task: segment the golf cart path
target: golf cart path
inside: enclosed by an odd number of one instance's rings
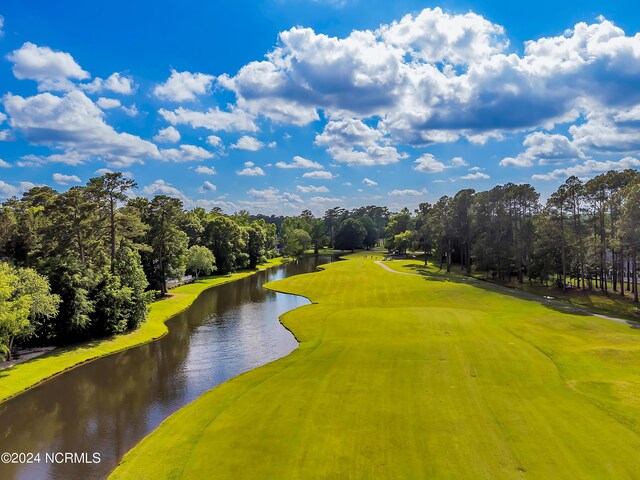
[[[516,290],[508,290],[513,293],[514,293],[524,299],[542,302],[542,303],[566,309],[566,310],[589,315],[615,322],[630,325],[636,325],[632,321],[595,313],[576,307],[572,306],[560,301],[539,297],[539,296]],[[374,262],[386,271],[397,274],[415,276],[425,278],[424,275],[406,272],[400,272],[392,269],[387,265],[380,261],[376,261]],[[464,277],[471,281],[472,282],[475,280],[470,277]],[[495,287],[502,288],[497,285],[489,284]]]

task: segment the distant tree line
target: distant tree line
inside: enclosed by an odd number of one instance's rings
[[[252,215],[245,210],[226,216],[219,208],[186,210],[179,199],[161,195],[150,199],[131,195],[137,185],[119,173],[109,173],[60,194],[49,187],[34,187],[19,198],[8,199],[0,209],[0,356],[9,356],[15,346],[62,344],[122,333],[138,327],[146,318],[149,303],[157,296],[167,294],[167,282],[191,272],[195,277],[211,273],[226,274],[240,268],[255,268],[260,262],[279,254],[297,256],[310,249],[316,253],[325,247],[349,251],[383,244],[390,252],[401,256],[417,249],[449,271],[455,263],[468,273],[475,271],[497,280],[536,281],[565,288],[570,282],[578,288],[617,292],[632,291],[638,301],[637,274],[638,240],[640,236],[640,175],[634,170],[604,172],[586,183],[572,176],[542,204],[533,186],[525,184],[499,185],[487,191],[461,190],[453,196],[444,196],[434,203],[421,203],[415,211],[390,212],[388,208],[374,205],[349,210],[341,207],[329,208],[321,218],[306,209],[298,216]]]
[[[537,281],[546,284],[553,282],[564,289],[570,284],[582,289],[597,289],[624,295],[624,290],[633,292],[635,301],[638,302],[637,273],[638,241],[640,237],[640,175],[634,170],[605,172],[585,182],[574,176],[569,178],[541,205],[539,195],[531,185],[509,183],[481,192],[465,189],[452,196],[444,196],[433,204],[421,203],[413,216],[407,209],[391,218],[387,229],[386,246],[403,253],[408,248],[421,250],[432,256],[449,272],[454,263],[467,272],[480,271],[488,277],[500,280]]]

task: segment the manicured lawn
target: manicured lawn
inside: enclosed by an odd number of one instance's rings
[[[164,336],[168,332],[165,322],[191,305],[201,292],[209,288],[252,275],[255,271],[243,271],[229,275],[208,277],[193,283],[170,290],[171,297],[151,304],[148,318],[140,328],[128,334],[90,342],[56,350],[51,353],[0,371],[0,402],[16,395],[59,373],[91,360],[149,342]],[[283,259],[279,257],[271,260],[259,266],[260,270],[283,263]]]
[[[207,393],[172,416],[127,455],[112,478],[258,479],[471,479],[534,478],[538,479],[639,478],[640,466],[640,332],[621,324],[589,316],[568,314],[469,281],[428,272],[425,278],[388,272],[360,253],[343,262],[329,264],[323,272],[292,277],[269,285],[274,289],[306,296],[316,303],[283,315],[282,321],[301,340],[300,348],[287,357],[237,377]],[[396,270],[413,272],[408,262],[388,262]]]

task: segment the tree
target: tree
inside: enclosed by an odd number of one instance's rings
[[[304,230],[299,228],[288,232],[284,240],[284,251],[287,256],[300,256],[310,245],[312,240],[309,234]]]
[[[342,222],[336,234],[335,243],[335,247],[342,250],[351,250],[352,252],[357,248],[361,248],[364,240],[367,234],[366,230],[362,223],[356,219],[348,218]]]
[[[35,332],[35,325],[38,319],[54,317],[58,312],[59,296],[50,294],[50,289],[47,279],[32,269],[16,268],[3,261],[0,265],[0,356],[11,359],[12,351],[15,340],[25,340]]]
[[[367,214],[358,219],[365,229],[366,233],[365,237],[363,241],[363,246],[368,250],[371,248],[375,247],[378,240],[378,229],[376,225],[372,219]]]
[[[146,243],[152,248],[146,257],[146,262],[147,277],[153,286],[160,289],[161,295],[167,295],[167,279],[183,276],[184,270],[184,265],[188,241],[188,237],[179,227],[183,213],[182,202],[178,199],[159,194],[144,206],[143,219],[149,227]]]
[[[416,242],[417,234],[415,231],[407,230],[394,236],[394,248],[402,253],[407,257],[407,251],[414,248]]]
[[[255,269],[259,261],[265,257],[269,242],[269,230],[263,218],[252,222],[249,226],[245,227],[245,231],[247,234],[246,246],[249,262],[249,268]]]
[[[311,230],[310,232],[311,242],[314,248],[314,254],[318,254],[320,248],[324,245],[327,238],[325,225],[322,219],[311,219]]]
[[[239,267],[244,266],[248,256],[245,252],[247,239],[243,234],[241,227],[230,218],[216,213],[210,213],[206,219],[203,236],[204,243],[212,252],[216,260],[217,271],[222,274],[226,274],[234,270]]]
[[[619,228],[623,233],[623,240],[630,252],[631,260],[631,268],[632,288],[634,295],[634,302],[638,303],[639,299],[637,272],[637,262],[638,244],[640,240],[640,181],[635,181],[624,188],[623,193],[624,200],[622,204],[621,215],[619,223]]]
[[[194,272],[197,280],[200,272],[208,274],[215,270],[215,258],[212,252],[207,247],[196,245],[192,245],[187,252],[186,267]]]
[[[100,177],[90,179],[87,186],[87,190],[93,197],[96,203],[103,211],[107,219],[109,232],[110,258],[112,271],[116,255],[117,241],[117,208],[118,202],[123,202],[127,200],[127,192],[137,187],[136,182],[130,179],[124,178],[123,174],[119,172],[109,172]]]

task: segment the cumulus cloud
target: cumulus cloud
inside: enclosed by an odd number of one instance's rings
[[[185,200],[186,196],[178,189],[171,184],[162,179],[157,179],[151,184],[146,186],[142,188],[142,193],[148,196],[163,195],[169,196]]]
[[[444,171],[447,167],[445,164],[437,160],[432,154],[427,153],[418,158],[414,163],[414,170],[424,173],[438,173]]]
[[[327,147],[327,151],[336,161],[350,165],[362,165],[367,166],[392,164],[407,156],[398,152],[395,147],[387,145],[388,140],[381,131],[370,127],[360,120],[356,119],[330,120],[325,126],[323,132],[315,138],[315,145]]]
[[[388,195],[393,196],[421,196],[427,193],[427,190],[423,188],[423,189],[419,190],[411,189],[395,189],[389,192]]]
[[[119,108],[121,107],[121,103],[119,100],[102,97],[100,97],[96,102],[98,106],[104,110]]]
[[[535,132],[528,135],[524,140],[523,144],[527,149],[515,157],[506,157],[500,161],[500,165],[505,166],[529,167],[535,164],[545,165],[550,164],[556,164],[585,158],[584,154],[576,144],[563,135],[557,134],[550,134],[542,132]]]
[[[523,54],[509,53],[504,28],[474,13],[456,15],[429,8],[382,26],[376,31],[354,31],[344,38],[332,37],[308,28],[296,27],[280,33],[278,45],[263,60],[247,64],[234,76],[222,75],[218,80],[220,85],[234,92],[239,106],[255,115],[263,115],[277,122],[302,125],[316,120],[321,110],[331,121],[377,119],[377,131],[384,132],[384,143],[377,138],[378,148],[390,148],[399,142],[420,145],[456,141],[461,135],[481,145],[491,138],[499,139],[511,132],[540,128],[551,129],[555,124],[569,122],[607,106],[626,111],[640,103],[640,36],[626,36],[624,31],[604,18],[593,24],[579,23],[560,36],[535,39],[525,43]],[[378,163],[363,154],[367,150],[361,146],[352,151],[343,147],[333,147],[334,159],[350,163]],[[628,118],[630,114],[618,117],[618,123]],[[386,152],[383,157],[393,157],[393,152]]]
[[[375,186],[379,184],[375,181],[368,178],[364,178],[362,182],[364,184],[367,186]]]
[[[259,130],[254,122],[252,116],[240,109],[234,108],[227,112],[216,108],[211,108],[205,112],[191,110],[180,107],[173,111],[164,109],[159,109],[159,114],[167,121],[173,125],[177,125],[184,124],[189,125],[193,128],[204,128],[214,132],[223,131],[227,132],[240,131],[254,132]]]
[[[474,172],[476,173],[471,173],[460,177],[461,179],[466,180],[475,180],[488,179],[491,177],[490,176],[482,172]]]
[[[68,175],[57,173],[52,174],[52,179],[57,183],[61,185],[67,185],[73,183],[80,183],[82,182],[80,178],[78,176],[74,175]]]
[[[213,158],[214,154],[201,147],[193,145],[185,145],[180,145],[178,149],[165,149],[161,150],[161,158],[165,160],[177,162],[196,161]]]
[[[152,143],[130,134],[118,132],[104,121],[104,112],[97,106],[81,91],[75,89],[61,97],[48,93],[44,93],[25,98],[17,95],[7,94],[3,97],[5,111],[9,114],[11,127],[22,134],[26,140],[33,144],[50,146],[64,150],[68,154],[72,154],[88,157],[100,157],[113,167],[125,167],[135,163],[142,163],[147,159],[160,159],[161,155],[157,147]]]
[[[481,16],[471,12],[461,15],[452,15],[444,12],[439,8],[432,9],[426,8],[416,16],[406,15],[400,21],[395,21],[388,25],[383,25],[377,33],[386,43],[400,48],[408,53],[412,58],[431,63],[445,62],[454,65],[469,65],[489,58],[494,55],[503,51],[508,45],[508,41],[505,37],[503,27],[492,23]]]
[[[68,165],[75,166],[83,164],[90,158],[90,155],[85,154],[74,151],[69,151],[64,153],[47,155],[42,155],[28,154],[23,156],[18,160],[17,165],[21,167],[33,167],[42,166],[51,163],[62,163]]]
[[[319,186],[307,185],[309,186],[296,185],[296,190],[302,193],[328,193],[329,189],[325,186]]]
[[[181,138],[179,131],[173,126],[170,126],[163,129],[159,130],[157,134],[153,137],[154,141],[161,143],[174,143],[178,142]]]
[[[317,179],[326,180],[330,180],[334,178],[333,174],[331,172],[325,171],[313,171],[311,172],[307,172],[303,174],[304,179],[305,178]]]
[[[276,163],[275,166],[279,168],[286,169],[322,169],[324,168],[320,163],[295,155],[290,163],[283,162],[281,161]]]
[[[244,166],[245,168],[237,172],[238,175],[243,176],[263,176],[266,174],[262,168],[258,167],[252,162],[245,162]]]
[[[74,85],[71,80],[83,80],[89,78],[90,74],[79,66],[68,52],[55,51],[48,47],[41,47],[27,41],[18,49],[7,55],[7,59],[13,63],[12,70],[16,78],[35,80],[38,84],[38,90],[43,91],[50,90],[67,91],[73,89]]]
[[[282,207],[295,208],[299,208],[299,204],[303,202],[302,198],[295,194],[288,192],[280,192],[280,190],[273,187],[260,190],[258,189],[251,189],[246,192],[251,197],[251,201],[244,201],[238,202],[244,205],[250,206],[255,209],[263,211],[271,211],[278,210]]]
[[[197,173],[205,175],[212,175],[216,174],[215,168],[203,166],[198,166],[195,170]]]
[[[245,136],[240,137],[236,143],[231,145],[231,148],[244,150],[251,151],[258,151],[264,147],[264,143],[257,139],[257,138],[245,135]]]
[[[611,170],[621,170],[630,168],[637,169],[640,165],[640,160],[633,157],[625,157],[620,160],[616,161],[609,160],[605,161],[598,161],[591,159],[587,160],[581,164],[565,168],[554,170],[545,174],[534,174],[531,179],[538,180],[553,180],[564,179],[574,175],[580,178],[588,178],[596,174],[602,173]]]
[[[201,73],[192,73],[187,71],[181,72],[172,69],[171,74],[167,81],[156,86],[153,91],[154,95],[161,99],[176,102],[191,101],[195,100],[197,96],[206,94],[209,90],[215,78],[214,76]]]
[[[36,186],[34,183],[28,182],[21,182],[16,186],[0,180],[0,198],[8,198],[16,196],[16,197],[25,192]]]
[[[216,191],[217,188],[216,185],[215,185],[208,181],[204,181],[204,182],[200,188],[200,192],[202,193]]]
[[[117,72],[112,74],[107,79],[103,79],[97,76],[91,83],[81,84],[80,88],[91,93],[98,93],[106,90],[123,95],[128,95],[132,94],[136,91],[137,87],[131,77],[127,75],[123,75]]]
[[[211,135],[207,137],[207,144],[208,144],[214,147],[223,147],[221,138],[215,135]]]
[[[0,168],[11,168],[11,164],[2,159],[0,159]]]

